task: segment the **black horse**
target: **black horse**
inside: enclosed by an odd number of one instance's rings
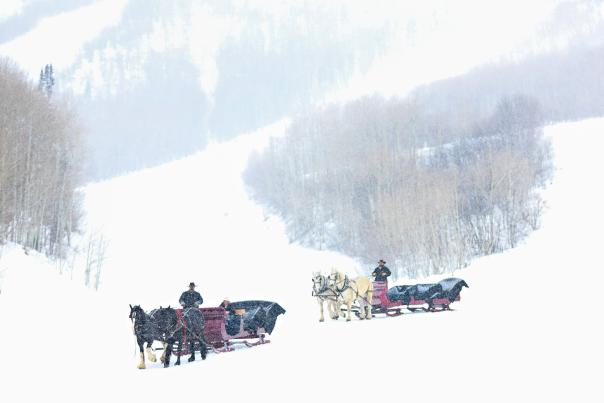
[[[174,365],[180,365],[180,359],[183,345],[188,343],[187,350],[191,355],[188,360],[190,362],[195,361],[195,352],[197,343],[202,360],[206,360],[207,350],[207,344],[204,337],[204,320],[203,315],[199,309],[195,308],[188,308],[183,311],[182,317],[179,317],[175,309],[168,307],[159,309],[154,313],[154,317],[166,344],[164,363],[164,367],[169,367],[171,355],[174,348],[174,344],[178,342],[177,359]]]
[[[146,352],[150,361],[155,362],[157,360],[152,348],[153,340],[164,341],[162,333],[154,316],[157,309],[148,314],[138,305],[134,306],[130,305],[130,313],[129,317],[133,323],[134,333],[137,339],[137,343],[139,347],[141,360],[138,366],[139,369],[146,369],[143,345],[147,342]]]

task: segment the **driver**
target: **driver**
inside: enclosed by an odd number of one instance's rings
[[[385,266],[386,261],[382,260],[379,260],[378,264],[378,268],[377,266],[372,273],[373,278],[374,276],[374,281],[387,281],[387,277],[391,275],[391,272],[389,268]]]
[[[189,290],[182,293],[179,302],[184,308],[196,307],[197,308],[203,303],[203,299],[199,292],[195,292],[195,283],[191,282],[189,285]]]

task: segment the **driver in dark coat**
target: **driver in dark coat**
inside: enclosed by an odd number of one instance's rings
[[[182,293],[179,302],[184,308],[197,307],[203,303],[203,299],[199,292],[195,292],[195,283],[191,282],[189,285],[189,290]]]
[[[379,260],[378,264],[378,268],[377,266],[372,273],[372,277],[374,277],[374,281],[387,281],[387,277],[391,275],[391,272],[388,267],[385,266],[386,261],[382,260]]]

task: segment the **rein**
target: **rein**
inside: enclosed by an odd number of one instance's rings
[[[186,346],[187,340],[187,327],[186,322],[184,316],[184,311],[182,310],[178,311],[178,309],[176,312],[178,319],[177,325],[180,324],[180,328],[184,329],[183,330],[183,336],[181,344],[181,346]],[[174,333],[173,331],[172,336]]]

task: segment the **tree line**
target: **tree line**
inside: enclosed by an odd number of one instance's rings
[[[8,59],[0,59],[0,243],[13,242],[55,257],[63,257],[73,232],[77,229],[81,213],[79,196],[77,191],[82,160],[80,136],[82,132],[74,112],[67,104],[53,96],[52,89],[54,82],[52,66],[46,66],[40,76],[40,82],[36,85]]]
[[[244,176],[254,198],[284,218],[291,240],[320,249],[326,248],[338,250],[370,264],[383,257],[389,260],[397,276],[414,277],[446,272],[465,266],[475,257],[498,252],[514,246],[538,225],[543,205],[538,190],[548,180],[551,170],[550,147],[541,130],[543,119],[538,102],[534,98],[519,95],[501,98],[492,111],[483,115],[464,113],[463,108],[450,113],[435,114],[414,99],[367,97],[344,104],[332,105],[294,120],[283,138],[273,139],[263,153],[253,155]]]

